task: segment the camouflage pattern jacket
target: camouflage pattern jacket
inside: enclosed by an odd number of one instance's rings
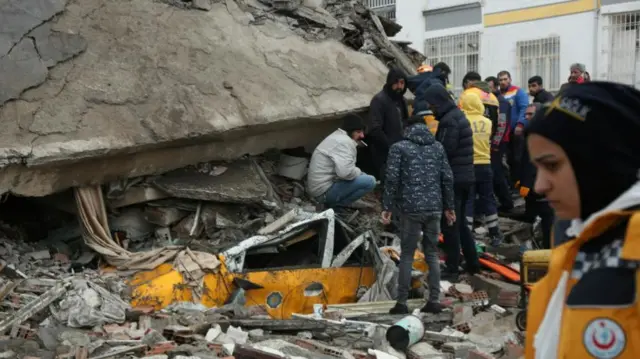
[[[389,151],[388,157],[383,199],[383,210],[388,211],[397,208],[406,213],[440,212],[444,209],[454,209],[454,186],[452,170],[449,165],[443,145],[435,140],[435,138],[424,123],[417,123],[407,128],[405,132],[405,139],[392,145]]]

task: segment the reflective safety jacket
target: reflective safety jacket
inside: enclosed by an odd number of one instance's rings
[[[491,139],[491,145],[493,150],[497,150],[497,149],[502,141],[508,126],[506,112],[501,114],[500,103],[496,95],[491,92],[488,84],[484,82],[477,82],[463,92],[458,103],[459,108],[463,109],[463,95],[466,93],[475,93],[481,100],[484,107],[484,116],[490,119],[492,124]]]
[[[592,216],[585,222],[574,221],[566,232],[570,238],[553,249],[547,275],[534,285],[529,300],[525,359],[574,359],[590,358],[635,359],[640,357],[640,181],[606,208]]]
[[[460,106],[470,124],[473,134],[473,140],[474,156],[473,161],[474,165],[487,165],[491,163],[491,149],[490,149],[492,129],[492,123],[490,119],[484,116],[485,108],[480,97],[473,91],[468,90],[463,92],[460,98]]]

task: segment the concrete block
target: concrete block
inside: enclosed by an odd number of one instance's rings
[[[489,296],[491,303],[502,304],[496,303],[498,298],[502,292],[506,292],[501,295],[506,296],[514,295],[513,293],[517,293],[515,295],[518,295],[520,291],[520,287],[517,285],[498,280],[487,278],[483,276],[479,275],[475,275],[470,278],[471,284],[475,290],[482,290],[486,291]]]

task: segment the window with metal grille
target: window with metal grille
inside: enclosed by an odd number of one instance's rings
[[[617,14],[607,15],[604,28],[605,42],[608,46],[604,49],[608,59],[607,73],[605,75],[608,80],[628,84],[637,87],[640,85],[640,16],[640,12],[632,12]]]
[[[547,38],[537,39],[517,42],[517,75],[514,79],[514,84],[526,88],[528,85],[528,79],[537,75],[542,77],[544,86],[548,91],[557,91],[568,76],[568,70],[563,82],[563,75],[560,71],[560,37],[549,37]]]
[[[375,13],[379,16],[387,18],[395,22],[396,14],[396,0],[367,0],[366,5]]]
[[[462,80],[466,73],[470,71],[478,71],[479,67],[480,39],[480,32],[466,33],[427,39],[425,42],[425,54],[427,58],[426,62],[432,66],[440,62],[444,62],[451,68],[452,72],[449,78],[451,83],[453,92],[457,97],[462,91]]]

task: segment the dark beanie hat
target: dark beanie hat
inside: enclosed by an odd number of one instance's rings
[[[342,124],[340,128],[349,134],[355,131],[364,130],[365,128],[364,122],[362,118],[355,114],[349,114],[344,116],[342,120]]]
[[[407,119],[407,125],[421,124],[425,124],[425,119],[423,119],[427,116],[434,116],[433,112],[430,110],[426,110],[428,111],[423,111],[419,114],[415,114]]]
[[[604,208],[638,181],[640,164],[640,92],[629,86],[607,82],[590,82],[570,87],[538,112],[529,125],[527,133],[540,135],[559,145],[566,152],[574,171],[579,189],[582,219]]]

